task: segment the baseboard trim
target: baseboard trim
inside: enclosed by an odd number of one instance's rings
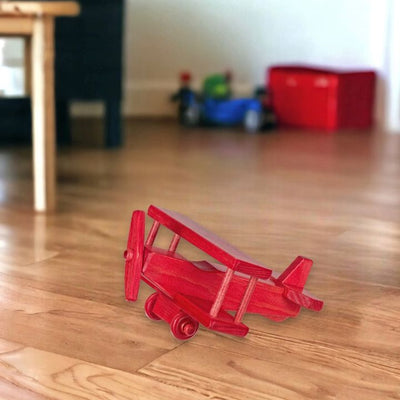
[[[125,87],[124,99],[122,103],[122,112],[124,117],[176,117],[176,105],[170,101],[170,96],[177,91],[179,83],[174,81],[134,81],[127,84]],[[105,112],[104,105],[100,102],[74,102],[71,106],[70,111],[72,116],[77,117],[91,116],[96,117],[103,117]],[[233,91],[237,97],[251,96],[254,88],[248,84],[234,84]],[[201,86],[201,82],[194,82],[193,86],[195,90],[199,90]]]

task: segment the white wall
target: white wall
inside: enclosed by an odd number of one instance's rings
[[[397,0],[389,0],[387,11],[388,12],[387,27],[387,35],[386,50],[382,72],[382,86],[386,89],[383,97],[381,107],[383,111],[383,126],[388,130],[394,133],[400,133],[400,52],[400,2]]]
[[[180,70],[189,69],[199,83],[207,74],[229,68],[234,72],[234,81],[239,94],[250,93],[254,85],[265,83],[265,68],[271,64],[296,62],[343,68],[373,68],[380,72],[378,116],[382,116],[382,107],[384,96],[382,85],[384,70],[388,12],[386,0],[251,0],[193,0],[189,1],[167,0],[127,0],[126,24],[127,30],[125,47],[126,51],[125,73],[126,95],[125,109],[128,114],[139,115],[163,115],[173,113],[175,108],[168,102],[168,95],[178,87],[177,77]]]
[[[238,95],[250,94],[254,86],[265,82],[265,72],[267,67],[273,64],[290,63],[302,63],[341,68],[373,68],[379,73],[379,79],[376,114],[379,121],[384,122],[387,129],[400,131],[400,51],[400,24],[400,0],[150,0],[125,0],[126,6],[125,20],[124,111],[126,115],[173,115],[176,109],[168,100],[170,94],[178,88],[178,73],[183,70],[190,70],[195,78],[195,86],[199,86],[203,78],[208,74],[231,69],[234,74],[234,88]],[[75,114],[101,114],[104,108],[99,105],[76,104],[72,109]],[[18,45],[6,47],[5,57],[15,61]]]

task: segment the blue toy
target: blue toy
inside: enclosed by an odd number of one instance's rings
[[[244,123],[247,130],[258,130],[260,126],[259,125],[261,121],[262,107],[261,103],[256,99],[248,99],[244,98],[225,100],[217,100],[210,98],[206,98],[202,104],[202,115],[206,122],[224,125],[234,125]]]
[[[172,100],[179,101],[179,108],[178,112],[180,122],[186,126],[196,126],[200,124],[207,125],[214,125],[227,126],[243,124],[246,130],[250,132],[255,132],[259,130],[263,127],[265,119],[265,110],[260,100],[256,98],[247,98],[231,99],[231,91],[230,87],[231,75],[229,72],[225,74],[218,74],[212,75],[205,79],[201,96],[195,93],[190,87],[190,75],[186,73],[181,74],[181,87],[178,92],[173,95]]]

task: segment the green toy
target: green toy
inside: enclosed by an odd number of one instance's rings
[[[230,72],[223,74],[214,74],[209,76],[204,80],[203,87],[203,96],[206,98],[225,100],[231,98],[232,93],[230,88],[231,76]]]

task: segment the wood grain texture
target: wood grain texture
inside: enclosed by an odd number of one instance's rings
[[[126,122],[127,143],[125,148],[113,151],[83,146],[61,149],[57,161],[59,180],[59,208],[54,215],[38,215],[33,213],[30,148],[0,148],[0,399],[232,399],[399,400],[400,393],[400,137],[384,135],[380,132],[344,132],[332,135],[295,131],[286,131],[264,135],[245,135],[239,130],[183,130],[171,122]],[[303,310],[296,319],[275,323],[256,315],[245,315],[243,322],[252,328],[244,340],[201,329],[190,342],[179,343],[172,337],[166,324],[148,320],[143,310],[145,300],[153,291],[142,283],[137,303],[127,303],[124,299],[124,261],[122,254],[126,244],[132,209],[147,209],[149,203],[176,210],[192,218],[260,262],[281,273],[298,254],[313,259],[314,263],[306,287],[326,302],[320,313]],[[186,257],[200,259],[205,257],[182,240],[178,250]],[[169,246],[171,236],[161,229],[156,245]],[[84,120],[79,129],[95,137],[94,125]]]
[[[34,196],[34,206],[36,211],[53,211],[55,207],[55,195],[56,173],[55,159],[56,155],[55,142],[55,110],[54,77],[54,18],[47,16],[35,18],[32,39],[31,63],[32,65],[32,82],[33,88],[32,92],[33,158]]]
[[[52,212],[55,208],[55,183],[56,179],[55,148],[55,140],[56,134],[55,127],[54,60],[54,17],[58,15],[71,16],[77,15],[80,10],[79,4],[75,2],[32,2],[0,1],[0,34],[19,36],[26,36],[25,41],[25,90],[31,95],[32,113],[33,172],[34,186],[34,210]]]
[[[155,400],[162,398],[169,398],[196,399],[196,395],[189,392],[182,393],[178,387],[173,387],[137,374],[131,374],[117,370],[48,352],[3,341],[2,347],[10,347],[3,352],[0,352],[0,369],[1,373],[0,388],[0,395],[5,399],[99,399],[124,399],[143,398]]]
[[[59,15],[68,16],[74,16],[79,14],[80,8],[78,3],[74,1],[48,1],[44,2],[26,1],[0,1],[0,15],[21,16],[27,16],[48,15],[55,16]]]
[[[26,17],[16,17],[10,18],[6,15],[0,12],[0,34],[3,36],[28,36],[32,34],[33,30],[33,19]]]

